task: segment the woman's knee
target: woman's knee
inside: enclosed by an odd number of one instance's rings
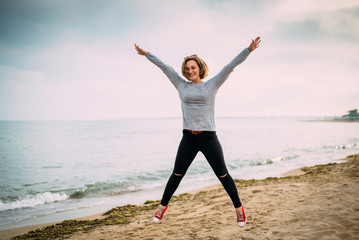
[[[226,174],[219,176],[219,178],[223,178],[227,176],[228,174],[227,172]]]

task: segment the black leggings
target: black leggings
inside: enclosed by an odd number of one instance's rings
[[[238,208],[242,205],[239,198],[236,186],[226,167],[221,145],[217,137],[216,132],[212,131],[206,131],[198,134],[194,134],[186,130],[183,130],[183,136],[179,146],[175,162],[174,170],[168,181],[160,205],[167,206],[170,200],[195,157],[200,150],[203,153],[214,172],[222,184],[232,201],[235,208]]]

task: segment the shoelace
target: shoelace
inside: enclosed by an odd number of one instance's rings
[[[240,221],[244,221],[244,217],[242,211],[237,211],[237,220]]]
[[[155,216],[159,218],[161,218],[162,213],[164,210],[165,209],[158,208],[158,209]]]

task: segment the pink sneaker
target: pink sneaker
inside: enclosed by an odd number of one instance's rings
[[[243,227],[246,223],[246,216],[245,214],[243,204],[241,210],[242,211],[236,211],[237,217],[237,222],[239,227]]]
[[[168,207],[168,205],[163,209],[159,207],[155,213],[153,219],[153,220],[155,223],[159,223],[161,221],[164,214]]]

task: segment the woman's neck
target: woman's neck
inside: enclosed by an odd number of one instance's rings
[[[197,83],[195,84],[200,83],[202,82],[202,79],[197,79],[190,81],[193,83]]]

